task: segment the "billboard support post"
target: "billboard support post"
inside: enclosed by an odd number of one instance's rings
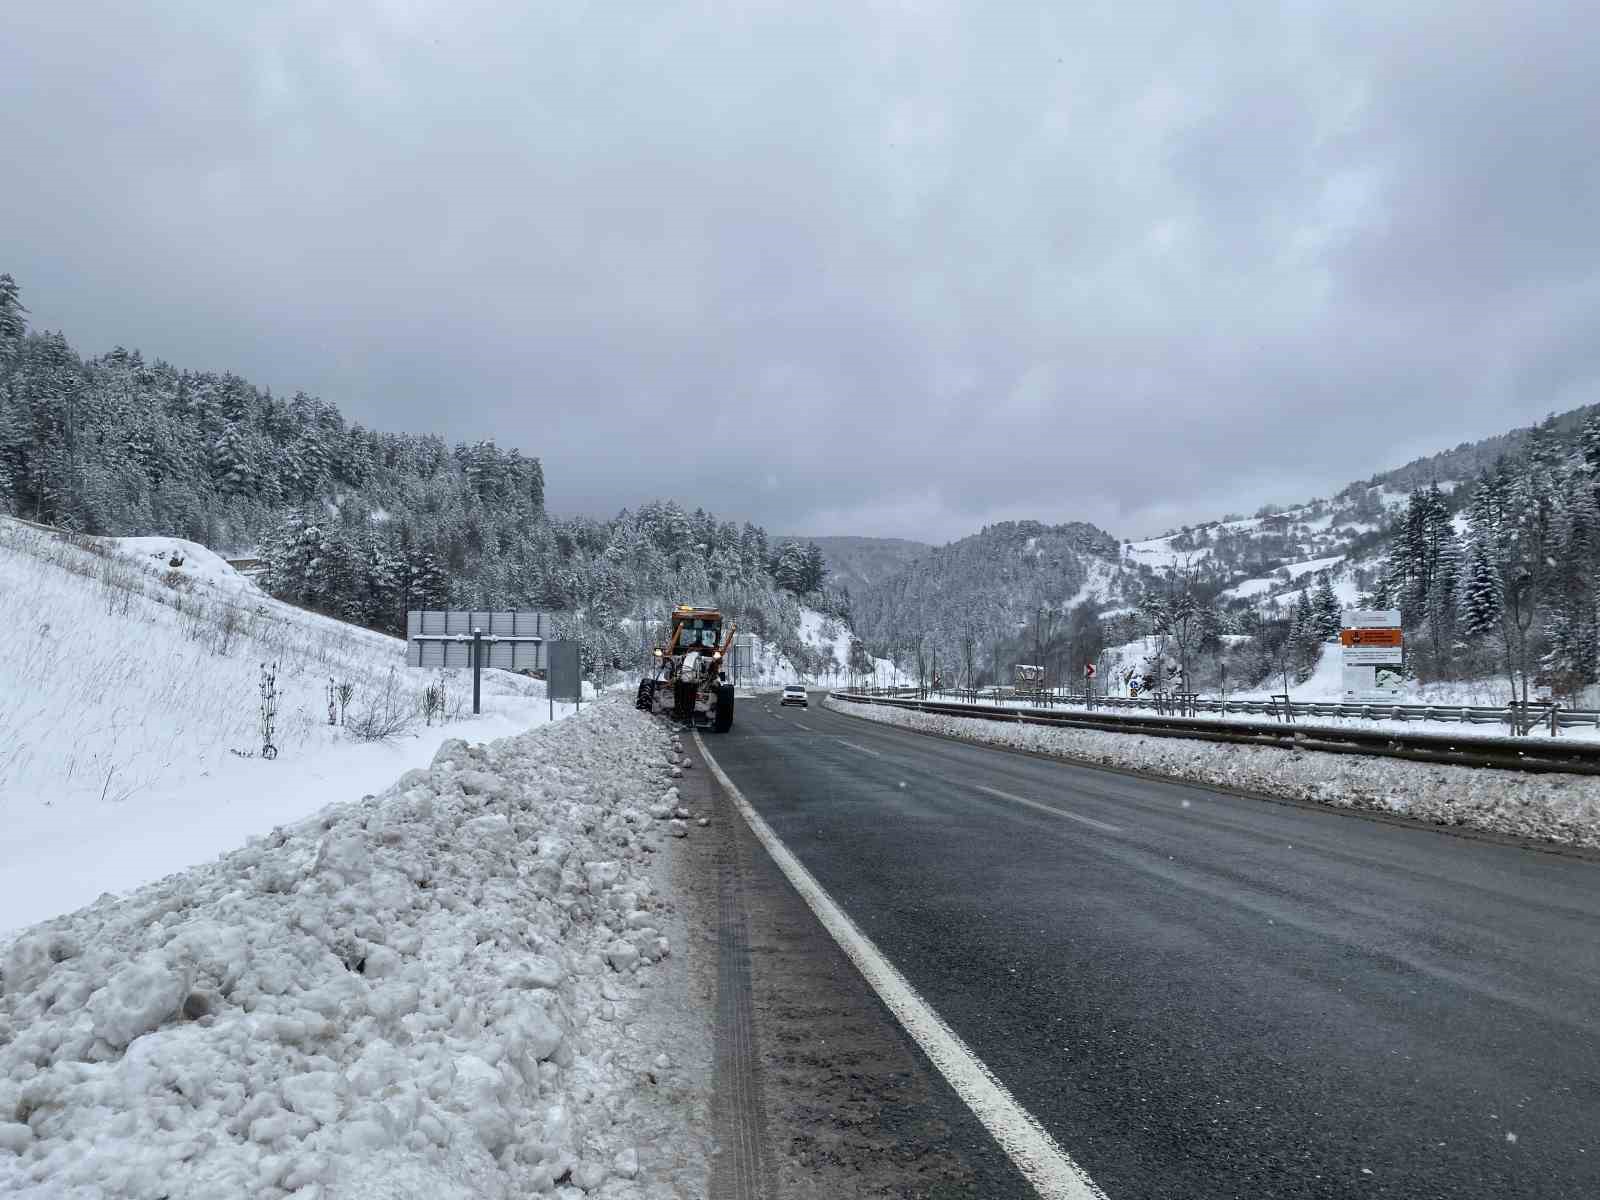
[[[473,670],[473,709],[474,715],[479,715],[481,711],[480,702],[482,631],[480,627],[474,627],[472,656]]]

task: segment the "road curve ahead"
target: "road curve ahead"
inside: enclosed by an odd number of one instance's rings
[[[1082,768],[901,731],[823,710],[815,693],[810,709],[780,709],[775,697],[742,700],[732,734],[705,740],[708,750],[783,842],[936,1011],[1113,1200],[1161,1197],[1600,1197],[1600,863]]]

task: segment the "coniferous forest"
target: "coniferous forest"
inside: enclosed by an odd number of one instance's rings
[[[735,524],[666,499],[608,519],[552,517],[545,509],[543,468],[538,456],[485,441],[450,446],[437,436],[382,432],[347,420],[334,404],[299,393],[283,398],[231,374],[187,371],[124,349],[84,359],[60,333],[30,331],[20,288],[9,275],[0,275],[0,512],[90,535],[172,535],[265,563],[264,584],[278,597],[386,632],[402,633],[407,609],[420,607],[535,608],[563,614],[567,634],[583,641],[590,664],[631,662],[671,602],[716,602],[801,665],[810,653],[798,636],[801,602],[842,618],[849,597],[824,589],[822,553],[812,544],[775,545],[759,526]]]

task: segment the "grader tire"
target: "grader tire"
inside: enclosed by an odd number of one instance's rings
[[[712,730],[717,733],[726,733],[731,729],[734,717],[734,687],[730,684],[723,684],[718,686],[716,714]]]
[[[695,683],[678,680],[673,683],[674,691],[673,695],[674,703],[673,715],[676,720],[683,722],[690,722],[693,716],[696,692]]]
[[[636,708],[647,712],[652,710],[655,685],[655,681],[650,679],[642,679],[639,685],[636,698]]]

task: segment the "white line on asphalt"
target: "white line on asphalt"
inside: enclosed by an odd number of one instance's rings
[[[872,756],[882,758],[883,756],[881,752],[859,745],[851,741],[841,738],[837,739],[840,743],[858,751]]]
[[[1106,1200],[1103,1193],[1083,1170],[1017,1101],[985,1065],[837,905],[757,813],[711,755],[697,730],[694,737],[705,761],[766,850],[861,973],[1044,1200]]]
[[[795,725],[799,728],[808,732],[813,732],[813,730],[808,726],[796,719],[792,719],[794,725]]]
[[[972,785],[978,790],[1002,799],[1027,806],[1052,815],[1079,822],[1106,832],[1118,833],[1122,831],[1121,827],[1059,809],[1041,802],[982,785]]]

